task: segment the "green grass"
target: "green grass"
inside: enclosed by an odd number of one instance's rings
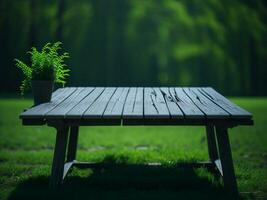
[[[0,101],[0,199],[50,199],[54,198],[75,199],[85,198],[96,199],[200,199],[225,199],[226,197],[222,190],[222,183],[205,169],[177,168],[172,167],[174,163],[208,159],[205,131],[204,127],[90,127],[84,127],[80,128],[78,160],[89,161],[102,161],[120,163],[124,163],[126,167],[103,170],[80,170],[74,169],[69,175],[62,190],[56,193],[51,192],[48,188],[49,177],[55,139],[55,129],[48,127],[30,127],[22,126],[18,116],[21,111],[31,105],[31,101],[19,99],[2,99]],[[263,199],[267,197],[267,98],[232,98],[233,101],[253,113],[255,122],[253,127],[242,126],[234,128],[229,131],[239,191],[244,199]],[[149,162],[156,162],[163,162],[165,166],[155,169],[149,169],[134,165]]]

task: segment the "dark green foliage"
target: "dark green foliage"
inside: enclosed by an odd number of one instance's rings
[[[21,69],[25,77],[25,78],[22,82],[20,88],[21,94],[23,95],[25,91],[29,89],[30,87],[30,83],[32,79],[32,76],[33,70],[23,62],[17,59],[15,59],[16,63],[16,66]]]
[[[267,83],[267,6],[264,0],[243,1],[219,0],[192,1],[184,0],[163,0],[159,1],[151,0],[63,0],[57,1],[37,0],[0,0],[0,56],[2,71],[6,76],[0,79],[0,91],[6,92],[15,91],[22,78],[17,70],[12,67],[14,57],[24,58],[24,52],[32,46],[40,47],[47,41],[62,41],[73,57],[67,62],[72,68],[71,75],[68,83],[72,86],[155,86],[163,85],[170,86],[213,86],[225,95],[267,95],[265,87]]]
[[[70,71],[64,63],[64,59],[69,57],[68,53],[59,54],[61,42],[57,42],[53,44],[48,43],[43,47],[41,51],[39,51],[34,47],[31,48],[31,51],[27,52],[31,55],[31,66],[26,65],[25,63],[15,58],[15,65],[22,70],[23,74],[24,74],[25,78],[22,82],[20,89],[22,94],[29,89],[31,84],[31,80],[52,80],[63,85],[64,87],[66,77],[69,76],[69,71]]]

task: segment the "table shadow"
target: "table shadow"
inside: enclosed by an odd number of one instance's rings
[[[104,169],[94,169],[86,176],[77,176],[78,171],[75,169],[69,174],[60,190],[55,191],[49,190],[49,177],[45,176],[33,177],[21,182],[11,193],[8,199],[11,200],[23,199],[32,200],[30,199],[39,200],[46,199],[50,200],[65,199],[63,200],[74,199],[117,199],[115,200],[124,199],[130,200],[133,199],[162,199],[199,199],[231,199],[223,189],[221,184],[217,181],[204,176],[200,176],[195,167],[186,167],[182,165],[178,167],[168,166],[159,166],[155,167],[139,164],[127,164],[127,157],[124,162],[117,163],[116,159],[109,156],[102,162],[112,164],[110,168]],[[90,169],[81,169],[84,170],[92,170]]]

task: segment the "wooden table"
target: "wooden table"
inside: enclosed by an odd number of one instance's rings
[[[159,88],[137,87],[68,87],[56,90],[53,94],[51,102],[32,107],[23,112],[20,116],[24,125],[42,125],[46,124],[56,128],[57,132],[51,176],[50,185],[53,189],[60,186],[69,169],[73,166],[80,167],[97,167],[98,163],[89,163],[79,162],[75,160],[77,147],[78,133],[79,126],[114,125],[196,125],[205,126],[208,144],[208,149],[210,160],[206,165],[211,165],[217,168],[223,178],[225,188],[229,193],[238,194],[230,146],[227,129],[239,125],[252,125],[253,121],[250,113],[236,105],[210,87],[201,88],[161,87]],[[67,155],[65,160],[66,150]]]

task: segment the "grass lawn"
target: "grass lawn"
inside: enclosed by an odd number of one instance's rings
[[[30,127],[22,126],[18,117],[20,112],[31,105],[31,101],[11,98],[7,99],[1,98],[0,103],[0,199],[56,199],[60,198],[69,199],[165,199],[227,199],[226,195],[222,190],[222,182],[205,169],[177,168],[172,167],[177,162],[184,162],[208,159],[206,139],[204,127],[81,127],[79,141],[78,160],[89,161],[100,161],[120,163],[126,164],[125,168],[118,168],[102,170],[92,170],[88,169],[80,170],[74,169],[68,176],[62,190],[56,193],[51,192],[48,188],[49,177],[55,139],[55,129],[48,127]],[[253,113],[255,123],[253,127],[246,126],[233,128],[229,131],[239,191],[244,199],[267,199],[267,98],[232,98],[233,101]],[[149,162],[163,162],[165,165],[156,169],[148,169],[141,167],[134,167],[134,164]]]

